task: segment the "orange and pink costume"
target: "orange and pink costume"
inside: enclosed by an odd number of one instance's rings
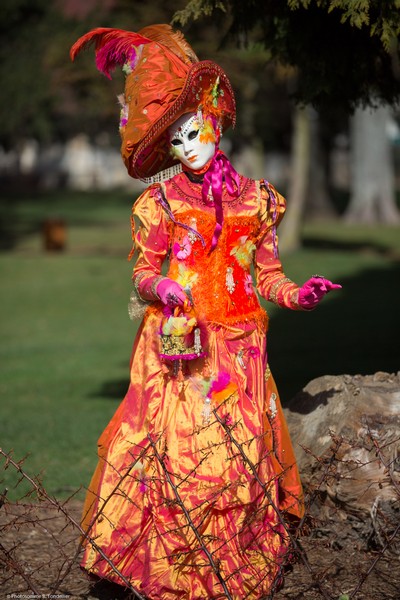
[[[252,278],[252,268],[260,295],[290,309],[297,309],[297,285],[285,278],[277,252],[276,228],[285,211],[285,200],[267,183],[240,177],[237,193],[231,196],[224,185],[222,196],[224,222],[216,247],[210,252],[216,222],[214,208],[203,202],[201,181],[184,172],[163,183],[150,186],[135,203],[133,213],[137,223],[134,234],[137,259],[134,269],[134,282],[141,297],[150,302],[134,343],[131,364],[131,381],[127,395],[99,440],[99,462],[86,499],[83,525],[97,545],[86,543],[82,566],[93,574],[123,584],[115,569],[104,558],[104,554],[139,593],[153,600],[227,598],[216,569],[221,574],[232,599],[260,598],[269,593],[290,543],[282,519],[287,523],[303,514],[301,485],[279,397],[267,363],[266,340],[268,318],[257,297]],[[188,288],[201,331],[204,354],[185,363],[178,377],[160,357],[160,327],[164,310],[154,291],[154,283],[160,279],[162,266],[169,260],[168,276]],[[207,418],[203,417],[205,401],[211,406]]]
[[[107,76],[119,64],[126,74],[125,94],[121,95],[121,154],[130,176],[152,183],[133,206],[134,246],[137,256],[132,279],[139,299],[147,307],[133,346],[128,393],[99,440],[99,462],[87,493],[82,524],[85,531],[82,566],[91,574],[131,587],[140,597],[153,600],[258,599],[270,594],[280,580],[281,568],[290,549],[288,524],[303,515],[302,492],[288,431],[267,360],[266,337],[269,317],[259,303],[253,281],[262,297],[289,309],[299,309],[299,287],[284,276],[278,255],[276,229],[285,209],[285,201],[268,183],[239,176],[218,148],[220,136],[236,121],[234,92],[226,74],[214,61],[200,61],[183,36],[166,25],[153,25],[136,32],[99,27],[79,38],[70,51],[73,59],[83,49],[94,44],[97,67]],[[202,162],[211,145],[216,150],[209,163]],[[193,150],[199,133],[200,150]],[[168,266],[167,278],[162,275],[162,267]],[[307,293],[313,299],[314,286]]]

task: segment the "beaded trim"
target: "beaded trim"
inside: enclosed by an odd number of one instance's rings
[[[163,186],[157,189],[157,194],[156,198],[163,208],[170,219],[174,224],[182,227],[197,238],[199,239],[203,247],[205,247],[205,242],[203,237],[198,231],[194,229],[190,226],[180,222],[176,220],[173,214],[169,204],[166,199]]]
[[[155,299],[160,299],[159,295],[158,295],[156,290],[158,285],[162,280],[167,279],[167,278],[161,275],[155,277],[151,285],[151,292]]]
[[[151,177],[145,178],[141,178],[141,181],[149,185],[156,183],[160,183],[166,181],[170,179],[176,175],[182,172],[182,163],[177,164],[172,166],[157,173]]]
[[[278,304],[277,293],[279,289],[283,284],[288,283],[294,283],[291,279],[287,277],[283,277],[273,284],[271,288],[268,296],[268,300],[276,304]]]
[[[153,272],[148,270],[149,271],[142,271],[136,275],[134,275],[132,279],[134,287],[139,298],[141,301],[146,302],[148,301],[142,297],[140,293],[139,287],[141,282],[144,277],[149,276],[153,276],[154,274]]]
[[[274,257],[279,259],[279,255],[277,241],[277,234],[276,232],[277,228],[276,224],[277,216],[277,208],[278,204],[277,199],[272,186],[265,178],[262,182],[268,192],[271,203],[272,213],[272,238]]]
[[[183,190],[175,179],[170,181],[172,188],[180,195],[184,196],[187,201],[189,198],[189,202],[193,207],[193,200],[197,204],[201,204],[209,208],[209,206],[202,198],[201,189],[202,182],[197,183],[191,181],[189,177],[187,183],[193,194],[189,194],[186,190]],[[221,198],[223,203],[228,203],[231,207],[243,201],[243,197],[246,196],[248,190],[253,180],[240,175],[240,190],[238,196],[234,198],[229,197],[228,199]],[[186,172],[183,173],[186,177]]]
[[[183,139],[183,138],[187,133],[194,122],[197,122],[197,114],[191,117],[182,127],[178,128],[173,137],[171,141],[175,139]]]
[[[131,292],[129,301],[128,306],[128,312],[130,320],[142,319],[148,306],[149,306],[149,302],[142,299],[139,295],[138,291],[135,287]]]
[[[299,290],[297,289],[292,293],[291,298],[290,300],[293,307],[293,308],[298,309],[300,309],[301,308],[299,302]]]

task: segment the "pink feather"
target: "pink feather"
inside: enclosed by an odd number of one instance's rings
[[[78,39],[72,47],[70,51],[70,55],[72,60],[83,50],[88,48],[90,45],[95,44],[96,60],[96,65],[98,69],[111,79],[110,71],[114,70],[117,65],[122,65],[131,60],[136,48],[143,44],[151,43],[151,40],[139,34],[123,30],[111,28],[96,28]]]
[[[230,381],[230,377],[229,373],[226,372],[222,372],[218,374],[218,378],[212,382],[209,393],[210,394],[213,392],[217,392],[221,391],[226,388]]]

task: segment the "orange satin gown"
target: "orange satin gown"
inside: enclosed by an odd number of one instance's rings
[[[92,574],[123,584],[117,573],[104,558],[104,554],[138,592],[153,600],[225,598],[227,589],[232,600],[261,598],[270,591],[288,547],[288,535],[281,518],[286,522],[303,515],[302,491],[291,443],[274,382],[267,363],[266,340],[268,317],[260,305],[251,279],[254,272],[259,293],[267,298],[284,276],[276,249],[276,227],[285,210],[285,200],[267,184],[240,177],[240,194],[235,198],[223,193],[224,224],[216,249],[209,251],[215,224],[214,209],[201,200],[201,186],[182,173],[163,184],[149,187],[135,203],[133,212],[139,223],[133,236],[138,257],[133,271],[142,297],[151,298],[151,285],[167,259],[169,263],[168,276],[190,288],[206,356],[185,362],[178,378],[160,358],[161,303],[150,304],[138,332],[133,349],[128,393],[99,440],[99,461],[86,498],[83,525],[103,555],[90,543],[86,541],[82,566]],[[207,388],[221,374],[229,374],[229,383],[210,395],[211,408],[215,410],[207,421],[203,412]],[[292,297],[298,286],[286,280],[273,297],[281,305],[296,310]],[[158,200],[161,192],[167,200],[175,222],[168,216]],[[182,224],[202,234],[202,241]]]

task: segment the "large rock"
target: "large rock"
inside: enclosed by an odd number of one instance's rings
[[[395,541],[391,536],[399,537],[400,511],[400,373],[392,374],[379,372],[365,377],[360,375],[324,376],[312,381],[290,401],[285,411],[302,478],[308,497],[312,499],[311,512],[331,518],[354,519],[363,524],[363,532],[375,545],[384,546],[387,542],[393,548]]]

